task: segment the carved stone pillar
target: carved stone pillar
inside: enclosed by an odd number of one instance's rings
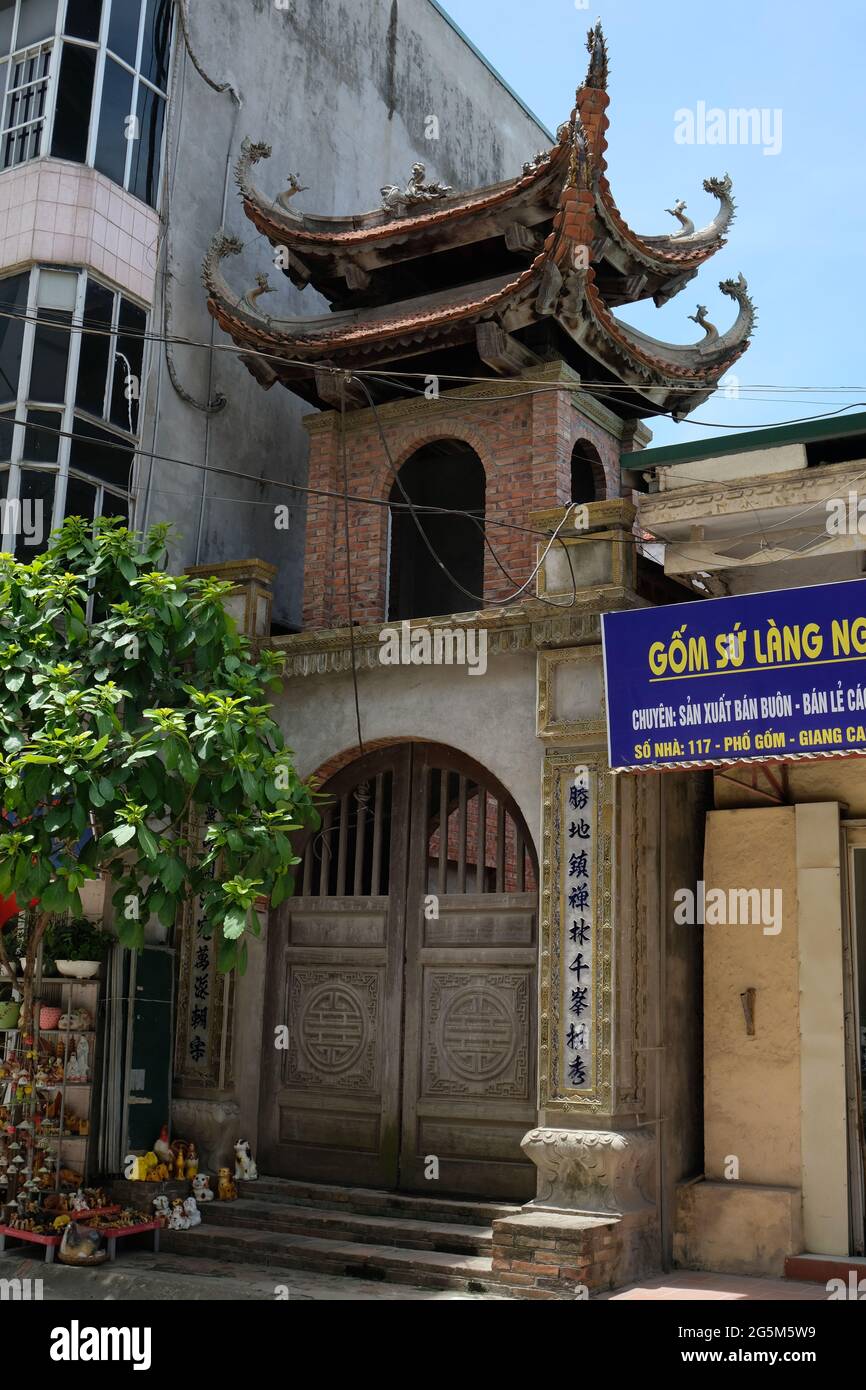
[[[602,651],[598,639],[585,645],[542,649],[538,655],[538,737],[543,741],[538,1124],[522,1141],[522,1149],[538,1168],[537,1197],[517,1215],[494,1223],[494,1268],[500,1280],[516,1292],[528,1288],[532,1297],[559,1296],[568,1286],[611,1287],[659,1267],[656,1179],[657,1121],[647,1110],[645,1058],[655,1039],[647,1040],[647,933],[653,916],[642,881],[654,872],[642,852],[643,835],[632,781],[613,778],[607,763]],[[631,505],[618,500],[588,505],[588,526],[561,533],[571,564],[564,562],[563,547],[553,547],[539,579],[539,593],[558,600],[576,584],[578,602],[591,612],[635,603]],[[552,532],[552,514],[535,514],[533,521]]]

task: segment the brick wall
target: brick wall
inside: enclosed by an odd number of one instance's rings
[[[607,1217],[549,1212],[541,1208],[522,1212],[493,1222],[493,1278],[514,1296],[538,1301],[574,1297],[581,1288],[593,1294],[644,1278],[657,1269],[658,1230],[656,1212],[650,1209],[637,1213]]]
[[[604,467],[608,496],[619,496],[619,444],[612,434],[574,410],[569,390],[539,390],[521,399],[479,400],[453,394],[414,406],[409,413],[400,405],[379,410],[393,465],[399,469],[416,450],[439,439],[459,439],[473,447],[485,469],[487,533],[503,567],[521,584],[528,578],[536,559],[536,536],[493,525],[495,519],[526,527],[531,511],[568,504],[570,499],[572,446],[582,438],[597,448]],[[340,496],[310,496],[308,501],[305,576],[304,625],[308,628],[346,626],[349,614],[343,504]],[[387,597],[388,506],[352,502],[350,512],[353,617],[360,623],[385,620]],[[363,409],[347,418],[345,448],[349,493],[387,503],[394,479],[373,413]],[[343,492],[343,469],[338,415],[311,416],[310,487],[336,494]],[[514,589],[488,550],[485,557],[484,598],[486,602],[505,599]]]

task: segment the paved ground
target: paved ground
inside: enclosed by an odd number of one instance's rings
[[[682,1271],[659,1276],[598,1297],[612,1301],[637,1301],[654,1300],[677,1301],[721,1301],[725,1300],[768,1301],[786,1300],[826,1301],[828,1296],[826,1288],[823,1284],[777,1279]]]
[[[24,1259],[13,1250],[0,1258],[0,1277],[43,1280],[43,1298],[50,1301],[273,1301],[279,1288],[288,1291],[288,1301],[498,1301],[499,1295],[412,1288],[396,1284],[293,1271],[280,1275],[272,1270],[244,1264],[230,1264],[184,1256],[138,1251],[125,1253],[115,1263],[86,1271]],[[611,1301],[660,1300],[763,1300],[827,1300],[825,1286],[781,1280],[684,1272],[660,1276],[599,1297]]]
[[[496,1300],[496,1295],[412,1288],[396,1284],[295,1271],[281,1273],[243,1263],[234,1264],[177,1255],[137,1251],[122,1254],[116,1262],[88,1270],[22,1259],[13,1251],[0,1258],[0,1278],[43,1279],[43,1299],[53,1301],[180,1301],[275,1301],[278,1288],[288,1290],[288,1300],[346,1301],[385,1300]]]

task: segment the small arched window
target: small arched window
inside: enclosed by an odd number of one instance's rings
[[[571,502],[582,504],[604,499],[607,491],[604,470],[599,453],[588,440],[578,440],[573,449],[571,460]]]
[[[417,450],[402,466],[390,494],[390,535],[388,619],[399,620],[469,611],[483,603],[485,478],[483,466],[474,449],[460,440],[439,440]],[[417,509],[413,516],[405,498]]]

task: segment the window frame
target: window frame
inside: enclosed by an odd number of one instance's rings
[[[9,54],[0,54],[0,64],[5,65],[5,72],[0,80],[0,141],[4,142],[9,130],[4,127],[10,90],[9,84],[14,64],[28,53],[50,50],[47,84],[46,100],[36,153],[19,163],[0,165],[0,173],[21,167],[43,157],[51,157],[63,46],[68,44],[95,52],[96,59],[84,166],[95,168],[106,63],[111,60],[132,77],[131,108],[128,114],[138,119],[141,87],[146,88],[164,102],[162,126],[157,163],[158,174],[155,203],[150,204],[129,189],[135,141],[127,139],[122,183],[103,175],[147,206],[159,212],[168,123],[166,118],[175,57],[175,29],[174,4],[172,0],[172,28],[169,38],[166,71],[166,86],[164,90],[142,75],[141,66],[148,6],[148,0],[141,0],[134,66],[108,47],[108,36],[113,4],[124,0],[103,0],[98,39],[94,40],[64,35],[68,0],[59,0],[54,35],[18,49],[17,43],[22,7],[28,0],[16,0]]]
[[[8,459],[0,460],[0,467],[7,475],[6,500],[20,499],[21,470],[49,472],[55,476],[54,499],[48,533],[60,525],[65,515],[67,484],[70,474],[96,487],[95,516],[99,516],[105,494],[127,500],[132,525],[136,471],[144,405],[144,386],[149,368],[150,342],[144,338],[138,403],[137,434],[121,430],[104,415],[98,417],[76,405],[81,346],[86,328],[84,313],[87,286],[91,279],[111,292],[114,298],[111,320],[111,344],[115,345],[120,334],[118,324],[122,301],[126,300],[149,316],[149,308],[121,289],[106,282],[87,267],[36,263],[21,273],[30,275],[14,411],[11,401],[2,414],[15,419]],[[37,325],[40,278],[43,272],[59,272],[77,276],[63,401],[44,401],[29,395]],[[76,417],[116,437],[118,444],[128,445],[132,454],[128,487],[123,489],[69,465]],[[23,456],[29,412],[50,411],[60,414],[63,436],[58,439],[57,461],[30,461]],[[102,408],[107,408],[114,365],[114,351],[109,351]],[[2,534],[2,551],[15,551],[18,537],[7,527]],[[11,520],[11,512],[6,509],[6,521]]]

